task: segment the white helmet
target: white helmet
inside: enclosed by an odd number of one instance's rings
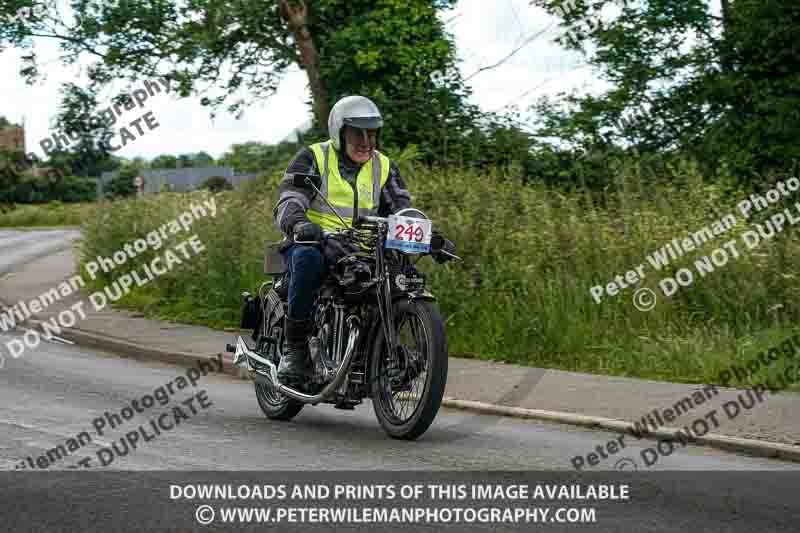
[[[334,105],[329,114],[328,127],[330,138],[336,150],[341,152],[344,142],[342,132],[344,125],[362,129],[375,129],[380,130],[383,126],[383,120],[380,112],[376,104],[366,97],[355,95],[342,98]]]

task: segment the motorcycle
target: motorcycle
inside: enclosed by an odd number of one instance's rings
[[[426,255],[436,255],[440,262],[461,259],[440,247],[432,246],[431,222],[421,210],[406,209],[388,217],[354,217],[351,227],[320,192],[321,176],[295,174],[296,186],[312,186],[345,227],[337,232],[324,232],[324,239],[334,238],[351,245],[354,251],[340,258],[320,288],[313,316],[313,329],[308,341],[312,369],[297,389],[281,383],[276,371],[286,347],[284,323],[288,308],[288,272],[276,245],[269,246],[265,259],[265,273],[273,278],[262,284],[256,297],[244,292],[245,303],[258,309],[252,349],[241,336],[227,350],[234,352],[234,365],[245,368],[254,380],[257,402],[266,416],[273,420],[292,420],[305,405],[333,404],[335,408],[352,410],[366,398],[371,399],[375,414],[384,431],[393,438],[411,440],[418,438],[430,427],[440,407],[446,384],[448,368],[448,344],[444,321],[435,303],[436,299],[426,288],[425,276],[416,269],[417,262]],[[321,242],[299,242],[321,247]]]

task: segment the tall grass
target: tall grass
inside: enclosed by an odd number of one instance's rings
[[[526,186],[501,176],[466,172],[419,171],[406,177],[415,205],[427,212],[437,227],[456,243],[463,262],[440,266],[427,259],[421,262],[447,322],[451,353],[564,369],[692,382],[710,381],[723,368],[785,338],[797,321],[797,265],[800,258],[800,242],[791,228],[751,252],[739,244],[740,257],[701,279],[692,262],[749,228],[734,206],[745,193],[726,191],[719,185],[704,182],[691,165],[674,169],[667,184],[645,185],[635,166],[621,167],[614,191],[598,195],[587,191],[567,194],[536,186]],[[280,239],[271,218],[275,179],[267,179],[247,191],[215,194],[219,211],[215,219],[201,219],[193,229],[208,249],[197,259],[129,295],[123,303],[159,316],[216,326],[238,325],[242,290],[254,290],[260,282],[263,241]],[[208,193],[168,194],[104,204],[101,215],[85,221],[82,263],[98,255],[111,255],[126,242],[159,226]],[[647,263],[646,256],[676,238],[681,239],[729,213],[737,214],[738,226],[658,273]],[[598,304],[591,298],[590,287],[607,283],[644,262],[644,281]],[[695,271],[695,282],[669,298],[662,296],[657,282],[685,265]],[[650,312],[638,311],[631,302],[635,288],[650,287],[660,299]],[[97,282],[104,283],[155,256],[153,251]],[[794,204],[787,199],[781,208]]]
[[[78,226],[86,219],[92,216],[95,203],[64,203],[56,201],[45,204],[19,204],[0,210],[0,227],[42,227],[65,226]]]

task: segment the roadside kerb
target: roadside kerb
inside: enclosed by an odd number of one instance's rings
[[[486,414],[519,418],[526,418],[605,430],[633,435],[634,424],[625,421],[580,414],[497,405],[480,402],[448,398],[442,401],[444,406]],[[682,441],[675,436],[679,429],[664,426],[641,436],[642,440],[681,442],[763,457],[781,459],[794,462],[800,462],[800,446],[795,446],[752,439],[747,439],[710,433]]]
[[[442,401],[442,406],[480,414],[537,420],[630,434],[635,427],[633,423],[608,418],[572,413],[507,406],[475,401],[445,397]],[[198,360],[217,356],[220,352],[212,354],[200,354],[158,349],[138,344],[121,339],[82,330],[78,328],[65,328],[61,333],[62,337],[78,344],[141,360],[153,360],[188,367],[196,365]],[[709,433],[701,437],[697,436],[686,443],[691,444],[762,457],[778,459],[800,463],[800,447],[777,443]],[[642,436],[642,440],[661,440],[678,441],[675,435],[680,429],[664,427],[653,430]],[[239,379],[250,379],[246,370],[232,365],[232,361],[226,352],[222,352],[224,373]],[[32,318],[28,321],[38,326],[40,321]]]

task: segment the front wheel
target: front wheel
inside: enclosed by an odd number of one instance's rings
[[[387,434],[394,438],[412,440],[422,435],[431,425],[440,407],[447,379],[448,363],[448,346],[443,320],[436,306],[431,301],[415,301],[401,300],[394,303],[394,315],[397,347],[394,354],[389,353],[383,327],[380,328],[373,351],[370,368],[370,378],[372,401],[376,417]]]

